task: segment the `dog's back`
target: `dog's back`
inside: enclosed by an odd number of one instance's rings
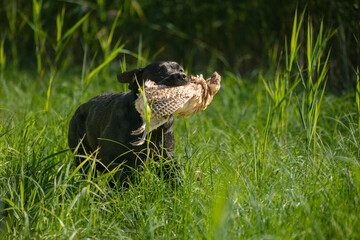
[[[70,121],[68,136],[68,144],[71,149],[75,149],[81,141],[81,139],[85,149],[88,153],[95,151],[99,145],[98,139],[102,134],[104,130],[107,126],[113,114],[111,110],[114,106],[114,104],[118,101],[124,105],[128,102],[126,96],[130,93],[105,93],[95,97],[91,99],[87,102],[79,106],[75,113]],[[128,120],[124,117],[124,121]],[[118,110],[121,111],[122,107]],[[81,151],[82,148],[78,149]]]
[[[79,106],[70,122],[68,136],[68,141],[70,149],[75,149],[79,144],[78,155],[90,154],[100,147],[98,157],[106,167],[111,161],[130,149],[129,143],[137,137],[130,134],[131,130],[139,127],[142,123],[141,119],[134,107],[134,97],[131,91],[123,93],[105,93],[91,99],[87,102]]]

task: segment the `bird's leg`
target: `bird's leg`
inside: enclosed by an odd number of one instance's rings
[[[139,135],[139,134],[144,132],[146,128],[146,123],[144,119],[143,118],[143,123],[140,127],[139,129],[138,127],[138,129],[131,132],[131,135]]]
[[[140,139],[139,137],[139,140],[130,142],[131,145],[135,146],[139,146],[143,144],[144,144],[146,137],[147,133],[146,130],[144,130],[142,135]]]
[[[133,141],[129,143],[134,146],[138,146],[142,145],[145,141],[146,135],[147,135],[146,128],[146,123],[144,119],[143,118],[143,123],[140,127],[140,128],[131,132],[131,135],[139,135],[137,134],[143,133],[141,137],[141,139],[140,137],[137,141]]]

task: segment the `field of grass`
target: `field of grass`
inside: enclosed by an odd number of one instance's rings
[[[300,46],[298,40],[300,20],[295,19],[293,32],[289,43],[282,56],[277,56],[278,66],[249,80],[229,72],[219,73],[223,76],[222,88],[206,111],[187,118],[177,118],[175,123],[176,159],[183,167],[181,174],[184,185],[175,187],[159,178],[150,163],[138,175],[137,181],[126,189],[109,187],[106,177],[83,178],[74,164],[73,154],[67,150],[67,129],[70,118],[79,104],[103,92],[119,92],[127,89],[116,81],[116,75],[124,64],[113,61],[111,66],[101,75],[101,68],[90,71],[62,71],[58,69],[44,71],[40,68],[37,73],[3,68],[0,77],[0,239],[245,239],[360,239],[360,117],[360,86],[359,79],[357,91],[335,95],[326,89],[329,54],[325,51],[326,40],[332,36],[330,32],[313,34],[309,25],[306,43],[302,44],[307,54],[307,64],[303,68],[297,64],[296,57]],[[109,53],[109,62],[116,56]]]
[[[302,85],[287,98],[286,106],[282,112],[278,108],[268,115],[273,102],[261,80],[250,84],[231,74],[224,74],[221,90],[206,111],[187,118],[177,118],[175,126],[176,142],[176,160],[183,165],[183,187],[174,188],[157,177],[150,168],[141,172],[137,183],[128,189],[111,189],[103,179],[82,179],[76,172],[72,155],[67,149],[67,127],[71,115],[82,100],[103,92],[125,90],[116,82],[114,73],[108,78],[96,78],[83,95],[80,73],[59,73],[53,80],[50,94],[48,94],[48,83],[26,72],[6,72],[1,82],[0,123],[0,185],[1,239],[49,238],[78,239],[89,237],[93,239],[116,238],[147,239],[214,239],[275,238],[354,239],[359,238],[360,198],[359,128],[355,96],[350,94],[339,97],[325,91],[317,121],[316,134],[309,137],[299,110],[299,103],[306,97]]]

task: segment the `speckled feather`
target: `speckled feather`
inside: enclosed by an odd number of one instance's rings
[[[193,83],[188,84],[190,85],[167,88],[158,88],[154,82],[148,81],[148,86],[145,87],[146,96],[149,103],[151,107],[153,117],[157,117],[170,115],[175,113],[179,109],[183,107],[185,103],[186,103],[193,97],[197,94],[201,94],[201,85]]]
[[[181,116],[189,116],[205,109],[210,103],[214,95],[216,94],[220,87],[221,76],[215,72],[211,77],[205,81],[202,75],[195,77],[191,75],[191,82],[184,86],[169,87],[164,85],[157,85],[154,81],[148,80],[145,82],[144,89],[147,101],[151,108],[150,130],[154,129],[166,122],[171,114],[177,114]],[[135,102],[135,107],[142,117],[144,117],[144,105],[141,93],[139,93],[138,98]]]

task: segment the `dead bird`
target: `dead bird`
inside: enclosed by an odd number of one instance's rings
[[[190,83],[182,86],[169,86],[158,84],[150,79],[144,83],[143,89],[144,90],[138,93],[138,98],[135,102],[135,108],[143,119],[143,125],[131,134],[138,134],[143,133],[141,137],[133,144],[142,144],[145,140],[147,132],[146,131],[145,108],[151,109],[151,113],[149,130],[150,132],[156,129],[169,119],[172,115],[176,114],[180,116],[187,116],[192,115],[206,109],[211,102],[214,96],[220,89],[221,76],[216,71],[211,77],[204,81],[203,75],[194,76],[190,76]],[[144,93],[146,97],[146,102],[144,102]]]

